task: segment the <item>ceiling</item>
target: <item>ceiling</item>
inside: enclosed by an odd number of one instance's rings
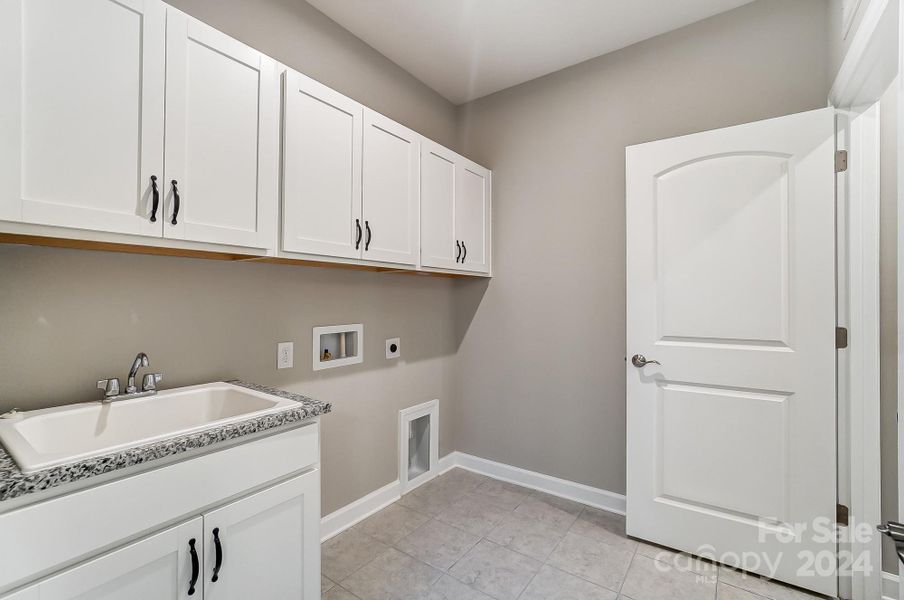
[[[753,0],[308,0],[312,5],[455,104],[466,102],[746,4]]]

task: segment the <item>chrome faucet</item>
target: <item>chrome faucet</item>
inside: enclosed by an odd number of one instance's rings
[[[141,351],[135,358],[128,375],[125,393],[120,393],[120,382],[118,378],[103,379],[97,382],[97,388],[104,391],[103,402],[154,395],[157,391],[157,383],[163,379],[163,373],[146,373],[143,378],[141,392],[135,384],[135,379],[140,368],[149,366],[149,360],[147,355]]]
[[[149,366],[149,360],[146,354],[141,351],[135,358],[128,375],[126,393],[134,393],[138,391],[135,382],[135,378],[139,369],[140,368]]]

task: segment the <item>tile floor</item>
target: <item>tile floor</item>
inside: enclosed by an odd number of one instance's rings
[[[630,539],[625,536],[623,517],[456,468],[417,489],[371,517],[322,545],[323,600],[714,600],[811,600],[817,597],[792,588]]]

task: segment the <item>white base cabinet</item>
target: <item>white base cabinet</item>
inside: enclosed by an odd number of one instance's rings
[[[0,591],[0,600],[243,600],[254,598],[314,600],[320,598],[320,503],[319,424],[316,420],[307,425],[171,464],[77,491],[0,514],[0,537],[10,542],[0,546]]]

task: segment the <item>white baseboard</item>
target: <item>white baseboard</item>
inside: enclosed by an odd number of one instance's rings
[[[400,498],[401,483],[397,480],[321,518],[321,542],[325,541],[335,536],[396,501]]]
[[[513,483],[621,515],[625,514],[626,500],[624,495],[539,473],[459,452],[455,452],[446,457],[451,465],[482,474],[496,479]]]
[[[513,483],[622,515],[625,515],[625,496],[604,490],[485,459],[456,451],[448,454],[439,459],[437,472],[441,474],[457,467],[485,475],[492,478]],[[321,523],[321,540],[326,541],[351,527],[399,499],[401,495],[401,482],[397,480],[345,506],[322,518]]]
[[[899,576],[894,574],[882,571],[882,600],[899,600]]]

